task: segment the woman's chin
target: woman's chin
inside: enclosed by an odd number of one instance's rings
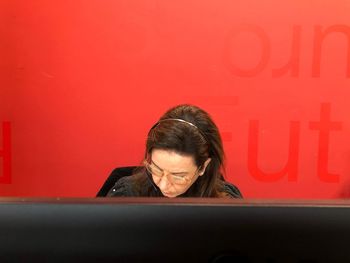
[[[170,193],[166,193],[162,192],[165,197],[171,198],[175,198],[177,195]]]

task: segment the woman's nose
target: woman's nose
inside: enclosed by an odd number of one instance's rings
[[[167,188],[169,184],[168,177],[169,176],[165,173],[164,173],[159,182],[159,183],[158,187],[163,190]]]

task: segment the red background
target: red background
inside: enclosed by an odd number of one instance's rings
[[[273,1],[247,0],[241,1],[177,0],[167,1],[145,0],[94,0],[78,1],[58,0],[48,1],[0,0],[0,84],[0,196],[68,196],[89,197],[94,196],[112,169],[118,166],[139,164],[142,159],[145,138],[149,129],[166,109],[180,103],[192,103],[201,106],[211,114],[221,130],[227,155],[227,178],[241,189],[246,198],[345,198],[350,188],[350,109],[349,105],[350,85],[350,2],[345,0],[331,1]]]

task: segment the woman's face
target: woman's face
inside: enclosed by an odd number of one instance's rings
[[[186,155],[181,155],[172,151],[166,150],[154,149],[151,154],[151,157],[149,163],[149,167],[152,174],[153,181],[160,189],[164,196],[169,197],[175,197],[185,193],[196,180],[199,176],[203,175],[204,172],[207,165],[210,161],[209,158],[200,170],[196,165],[193,157]]]

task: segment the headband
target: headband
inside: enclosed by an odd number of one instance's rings
[[[162,122],[169,121],[175,121],[184,123],[193,127],[198,130],[198,131],[205,141],[206,142],[207,142],[206,137],[202,131],[194,124],[188,121],[182,119],[176,118],[165,118],[167,119],[162,119],[160,120],[154,125],[152,127],[150,130],[150,131],[152,130]]]

